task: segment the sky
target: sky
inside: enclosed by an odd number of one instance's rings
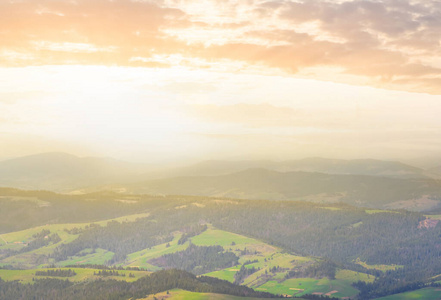
[[[439,155],[441,148],[441,1],[384,0],[326,1],[319,0],[295,1],[162,0],[152,1],[132,0],[0,0],[0,159],[42,152],[62,151],[82,156],[107,156],[130,161],[155,162],[195,161],[209,159],[267,159],[280,160],[307,157],[405,159]]]

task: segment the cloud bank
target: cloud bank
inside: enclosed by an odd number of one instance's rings
[[[326,1],[317,0],[299,1],[276,0],[272,1],[207,1],[163,0],[154,1],[104,0],[86,1],[22,0],[18,1],[0,1],[0,54],[2,66],[20,66],[66,64],[156,67],[169,67],[182,66],[206,69],[224,67],[228,71],[234,72],[258,69],[262,72],[280,72],[288,75],[379,87],[437,94],[441,94],[441,5],[440,1],[382,0]]]

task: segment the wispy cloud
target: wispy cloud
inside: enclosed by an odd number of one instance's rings
[[[25,0],[21,1],[1,1],[0,6],[0,51],[3,66],[43,65],[48,64],[93,64],[159,67],[178,65],[208,68],[217,68],[216,61],[240,62],[242,71],[253,66],[277,69],[289,74],[391,88],[440,94],[441,62],[441,6],[438,1],[382,0],[325,1],[321,0],[295,1],[282,0],[264,1],[209,1],[159,0],[155,1],[105,0],[50,1]],[[181,60],[163,60],[164,57],[181,57]]]

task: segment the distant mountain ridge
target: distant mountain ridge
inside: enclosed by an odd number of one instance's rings
[[[281,172],[292,172],[297,171],[327,173],[328,174],[344,174],[365,175],[404,178],[423,178],[428,177],[425,170],[396,161],[386,161],[370,159],[361,159],[349,160],[318,158],[305,158],[305,159],[281,161],[261,160],[224,161],[220,160],[216,160],[204,161],[200,163],[178,169],[171,170],[162,177],[183,176],[189,176],[187,175],[200,176],[224,175],[254,168],[261,168]]]
[[[85,191],[93,191],[118,188],[118,191],[138,193],[222,196],[238,198],[285,200],[295,199],[332,202],[341,201],[367,203],[381,203],[381,207],[389,203],[421,197],[425,195],[437,195],[429,178],[425,170],[397,162],[366,159],[344,160],[317,158],[310,158],[277,162],[268,160],[246,161],[207,161],[184,167],[165,170],[154,170],[148,165],[130,163],[109,158],[80,157],[65,153],[53,152],[21,157],[0,162],[0,186],[27,189],[42,189],[60,192]],[[384,183],[390,183],[393,188],[387,189]],[[381,195],[374,195],[375,191],[382,191]]]
[[[59,191],[106,183],[123,182],[134,178],[135,175],[145,172],[145,166],[142,166],[108,158],[80,157],[65,153],[55,152],[32,155],[8,160],[0,162],[0,186],[8,186],[29,189],[45,189]]]
[[[141,182],[124,186],[127,192],[151,194],[208,196],[248,199],[283,200],[297,200],[329,203],[344,202],[357,206],[381,208],[402,208],[421,211],[433,209],[439,205],[441,198],[441,182],[435,179],[427,178],[412,178],[406,179],[364,175],[346,175],[299,171],[293,172],[279,172],[266,169],[249,169],[244,171],[225,175],[213,176],[190,176],[160,179]]]

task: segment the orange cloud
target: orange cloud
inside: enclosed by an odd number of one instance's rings
[[[333,78],[337,81],[345,81],[347,76],[353,76],[352,82],[388,88],[441,94],[441,86],[437,84],[441,77],[441,66],[439,60],[441,53],[441,8],[438,1],[387,1],[359,0],[335,2],[318,0],[298,1],[209,1],[198,4],[192,1],[175,0],[147,1],[113,0],[88,0],[63,1],[24,0],[0,2],[0,44],[1,66],[18,66],[56,64],[81,64],[156,67],[173,66],[173,62],[165,62],[158,58],[176,55],[189,58],[180,60],[179,64],[202,66],[205,60],[209,68],[213,62],[234,61],[250,66],[282,70],[288,74],[300,74],[308,68],[321,68],[329,73],[341,70]],[[317,72],[316,79],[329,79],[323,77]]]

